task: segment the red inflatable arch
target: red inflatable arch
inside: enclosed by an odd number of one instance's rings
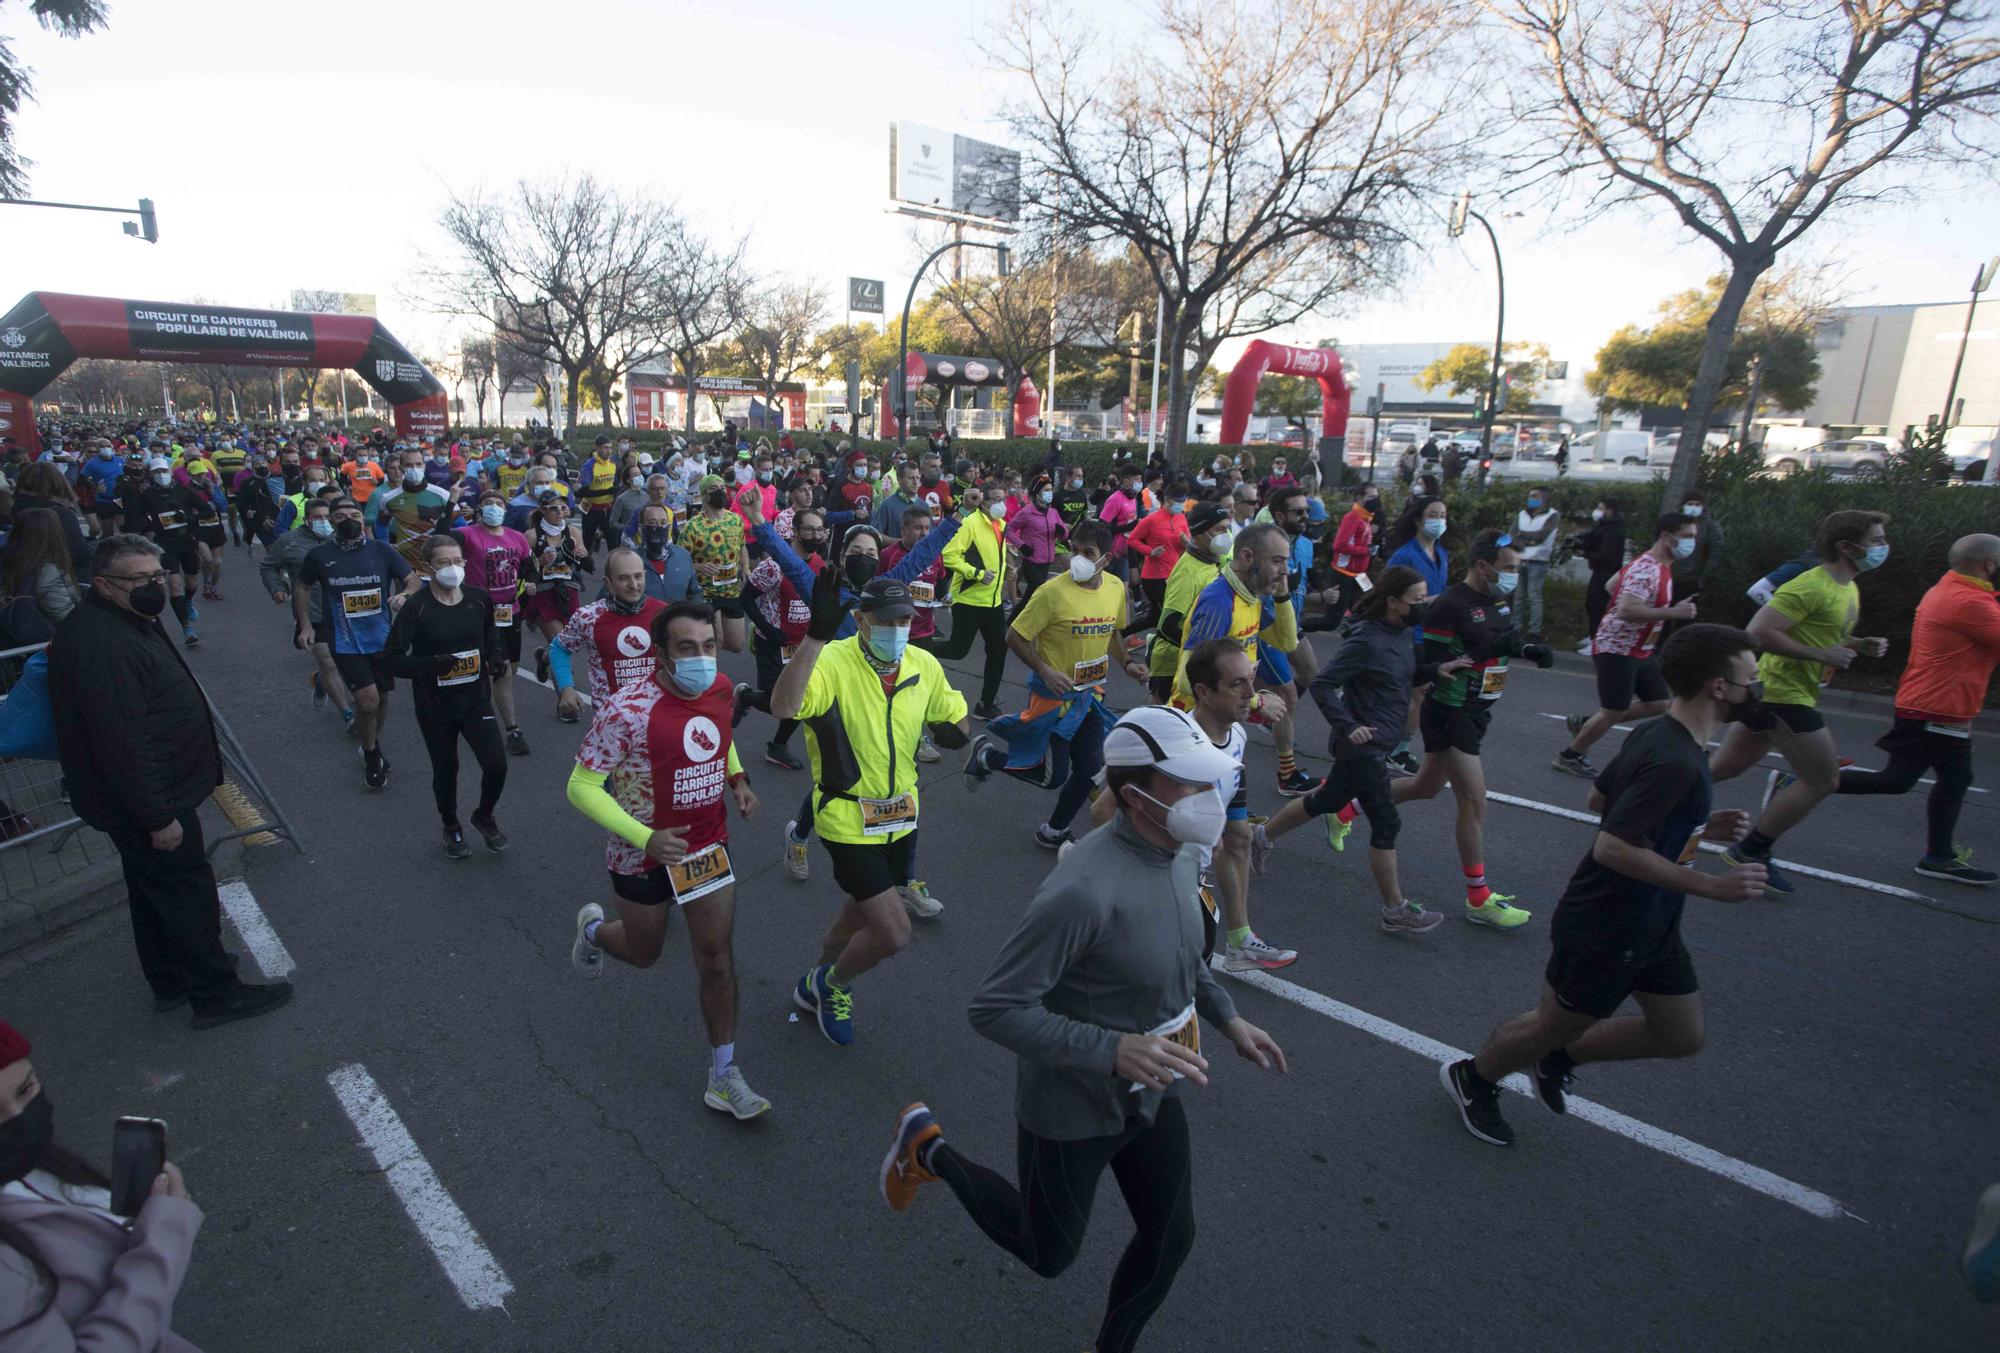
[[[37,454],[41,448],[34,411],[34,398],[78,358],[311,368],[351,368],[392,406],[398,436],[437,435],[448,429],[448,403],[443,384],[372,316],[318,314],[139,301],[39,292],[29,294],[0,320],[0,432]]]
[[[1344,439],[1352,399],[1338,355],[1333,349],[1287,347],[1255,339],[1247,347],[1226,380],[1219,441],[1224,444],[1241,444],[1249,416],[1254,411],[1257,386],[1266,371],[1316,379],[1323,393],[1322,437]]]

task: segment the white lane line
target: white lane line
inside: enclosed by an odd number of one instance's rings
[[[500,1307],[514,1287],[449,1194],[366,1069],[358,1063],[338,1068],[326,1079],[403,1206],[466,1305],[473,1310]]]
[[[1568,716],[1564,714],[1541,712],[1540,717],[1564,722]],[[1777,753],[1771,753],[1762,759],[1766,763],[1782,764],[1782,756]],[[1630,733],[1635,725],[1621,723],[1613,726],[1613,730],[1622,733]],[[1936,779],[1928,776],[1920,779],[1917,784],[1926,785],[1935,785]],[[1979,794],[1988,794],[1989,790],[1976,786],[1970,786],[1969,792]],[[1711,742],[1705,745],[1711,750],[1718,746],[1718,742]]]
[[[242,941],[250,951],[265,979],[277,980],[296,970],[294,961],[244,882],[233,880],[221,884],[218,889],[219,900]]]
[[[1936,899],[1918,892],[1846,874],[1780,859],[1775,862],[1787,871],[1893,897],[1932,904]],[[1593,825],[1600,821],[1598,815],[1498,792],[1488,789],[1486,797],[1490,800]],[[1703,841],[1699,845],[1703,851],[1719,854],[1726,848],[1713,842]]]
[[[1573,1094],[1567,1098],[1568,1114],[1823,1219],[1836,1220],[1851,1213],[1830,1196]],[[1234,972],[1229,976],[1438,1063],[1451,1063],[1471,1054],[1265,972]],[[1506,1089],[1531,1098],[1537,1097],[1526,1075],[1516,1073],[1502,1083]]]
[[[552,691],[560,691],[551,681],[543,681],[518,663],[515,668],[515,675],[532,683]],[[589,705],[593,703],[590,698],[579,690],[577,694],[584,704]]]

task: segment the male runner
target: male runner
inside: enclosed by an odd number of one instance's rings
[[[957,660],[966,657],[976,636],[984,642],[984,654],[979,698],[972,709],[975,716],[986,721],[999,717],[998,692],[1005,669],[1008,650],[1006,611],[1003,602],[1011,555],[1005,539],[1005,500],[996,487],[969,491],[960,497],[969,509],[942,554],[943,567],[953,576],[952,633],[946,639],[933,638],[923,647],[936,658]]]
[[[462,545],[467,588],[484,591],[492,603],[494,621],[506,658],[493,672],[493,703],[503,725],[507,751],[514,756],[528,755],[529,748],[518,722],[512,677],[521,660],[524,626],[521,608],[520,583],[532,557],[532,546],[523,534],[505,526],[506,503],[499,490],[487,490],[479,497],[476,522],[453,533]]]
[[[963,769],[968,789],[975,790],[997,770],[1004,770],[1027,784],[1059,790],[1049,818],[1035,828],[1035,844],[1054,851],[1070,838],[1069,825],[1091,794],[1103,759],[1103,740],[1114,720],[1102,700],[1110,670],[1117,666],[1135,681],[1144,682],[1146,667],[1127,656],[1123,633],[1129,621],[1126,586],[1104,568],[1111,544],[1111,531],[1100,522],[1085,522],[1071,534],[1068,570],[1038,587],[1008,628],[1008,648],[1029,667],[1028,702],[1021,715],[1000,717],[975,740]]]
[[[1270,719],[1281,794],[1292,798],[1311,791],[1317,780],[1297,769],[1294,735],[1295,712],[1318,669],[1316,654],[1304,633],[1303,612],[1312,547],[1304,533],[1308,514],[1308,494],[1295,485],[1275,490],[1264,511],[1285,536],[1288,551],[1283,595],[1289,598],[1295,625],[1299,631],[1295,646],[1288,651],[1271,644],[1259,644],[1256,669],[1259,688],[1280,692],[1286,700],[1287,714]]]
[[[301,588],[297,574],[306,556],[334,537],[331,520],[332,500],[315,498],[306,505],[306,517],[298,527],[273,541],[259,565],[260,578],[275,603],[290,605],[293,593]],[[332,658],[329,633],[322,626],[316,625],[309,645],[304,646],[316,665],[312,685],[314,708],[323,707],[330,699],[339,711],[345,727],[352,733],[355,717],[350,694]],[[316,595],[307,596],[307,614],[320,615],[324,611]]]
[[[1392,803],[1431,799],[1449,782],[1456,805],[1456,842],[1466,886],[1466,920],[1507,931],[1527,923],[1532,913],[1512,905],[1514,897],[1491,889],[1484,866],[1483,822],[1486,800],[1481,745],[1507,681],[1510,659],[1518,654],[1545,669],[1553,665],[1553,654],[1546,646],[1525,643],[1515,625],[1509,599],[1519,580],[1519,557],[1509,535],[1489,529],[1477,535],[1467,553],[1468,567],[1464,578],[1431,603],[1423,625],[1423,664],[1444,666],[1468,655],[1473,662],[1433,681],[1419,709],[1425,757],[1417,775],[1397,780],[1392,789]]]
[[[558,693],[558,708],[564,718],[574,720],[580,713],[584,698],[577,690],[574,677],[574,655],[582,654],[586,663],[590,704],[600,710],[610,694],[656,670],[652,621],[667,605],[646,595],[644,562],[638,551],[626,546],[614,547],[606,561],[607,596],[576,609],[549,648],[550,665]]]
[[[1908,662],[1895,695],[1893,728],[1875,743],[1891,757],[1883,770],[1841,769],[1837,794],[1902,794],[1913,788],[1927,769],[1936,775],[1927,806],[1927,851],[1914,867],[1917,874],[1978,886],[2000,882],[2000,874],[1970,865],[1971,850],[1956,848],[1954,838],[1958,817],[1973,779],[1971,725],[1983,705],[2000,652],[2000,535],[1978,534],[1961,537],[1950,549],[1948,570],[1926,594],[1915,612]]]
[[[1174,676],[1179,667],[1187,615],[1203,588],[1215,580],[1230,551],[1232,536],[1227,527],[1228,509],[1219,503],[1198,503],[1183,518],[1187,534],[1181,554],[1167,580],[1160,613],[1156,620],[1148,656],[1149,694],[1154,703],[1166,703],[1172,695]]]
[[[1674,511],[1657,518],[1654,543],[1625,565],[1607,588],[1607,609],[1592,639],[1591,652],[1601,708],[1590,716],[1571,714],[1565,719],[1573,740],[1552,763],[1557,770],[1594,781],[1598,772],[1586,755],[1590,746],[1621,721],[1649,718],[1665,710],[1669,692],[1652,657],[1667,620],[1693,621],[1697,608],[1692,596],[1672,604],[1671,561],[1693,551],[1697,526],[1693,519]]]
[[[619,466],[611,448],[609,435],[599,434],[595,440],[592,453],[583,463],[579,472],[579,497],[582,509],[582,528],[586,551],[594,556],[600,539],[608,541],[615,539],[610,527],[610,510],[619,488]]]
[[[408,564],[420,564],[421,540],[436,530],[440,521],[450,515],[446,493],[428,483],[424,455],[420,449],[406,448],[400,452],[400,483],[374,492],[364,510],[366,518],[378,537],[394,546]]]
[[[723,794],[726,785],[741,817],[748,818],[758,804],[729,735],[732,685],[717,673],[714,614],[704,603],[679,601],[654,614],[648,650],[657,654],[653,671],[606,696],[579,751],[566,791],[572,804],[611,834],[604,852],[620,919],[607,922],[602,904],[587,903],[578,911],[571,963],[589,978],[601,978],[606,954],[639,969],[658,960],[667,930],[670,903],[684,911],[712,1057],[703,1102],[742,1121],[763,1115],[772,1105],[750,1088],[733,1058],[739,998],[732,947],[734,886]]]
[[[737,726],[747,711],[754,709],[769,713],[771,692],[784,665],[803,636],[811,615],[807,598],[785,574],[775,555],[765,550],[749,570],[750,588],[759,595],[755,603],[765,624],[757,627],[751,642],[756,664],[757,685],[739,684],[732,724]],[[815,575],[824,565],[829,536],[824,513],[813,507],[787,509],[791,514],[791,544]],[[765,762],[789,771],[803,768],[790,749],[790,739],[797,726],[796,720],[782,720],[766,745]]]
[[[148,475],[151,482],[138,492],[128,508],[128,520],[135,532],[149,537],[162,552],[162,566],[168,574],[169,602],[181,624],[185,647],[194,648],[200,641],[194,627],[199,617],[192,595],[200,580],[200,555],[194,527],[205,506],[199,494],[190,486],[174,482],[172,463],[161,456],[151,462]]]
[[[969,1007],[974,1029],[1017,1055],[1017,1187],[947,1144],[931,1111],[921,1102],[904,1109],[878,1179],[885,1200],[895,1212],[907,1211],[922,1184],[943,1179],[986,1236],[1045,1278],[1063,1273],[1080,1250],[1101,1176],[1108,1165],[1126,1201],[1136,1231],[1116,1269],[1094,1353],[1128,1353],[1166,1297],[1194,1239],[1191,1150],[1180,1082],[1207,1085],[1198,1018],[1224,1033],[1241,1056],[1262,1068],[1286,1071],[1285,1054],[1268,1034],[1243,1020],[1202,957],[1209,923],[1199,899],[1199,861],[1186,845],[1215,847],[1226,815],[1216,784],[1235,775],[1236,765],[1181,711],[1149,705],[1129,712],[1106,737],[1107,785],[1116,801],[1116,820],[1078,843],[1044,880]]]
[[[699,481],[700,507],[683,525],[679,542],[691,553],[707,602],[716,611],[724,650],[739,653],[745,645],[747,623],[742,594],[749,563],[744,544],[745,532],[744,519],[731,509],[729,491],[719,476],[710,474]]]
[[[921,645],[936,635],[936,615],[949,610],[951,577],[940,557],[917,574],[903,579],[917,609],[912,622],[911,641]],[[881,546],[880,568],[896,577],[893,571],[927,536],[938,519],[950,510],[933,508],[929,499],[939,496],[932,490],[924,500],[913,504],[904,511],[900,523],[900,538]],[[936,762],[941,756],[927,731],[917,753],[920,762]]]
[[[840,1046],[853,1042],[852,985],[863,973],[900,951],[909,942],[910,924],[900,886],[910,881],[920,809],[914,750],[926,726],[944,747],[964,746],[969,727],[965,702],[930,653],[906,647],[914,606],[904,583],[889,577],[872,578],[848,604],[839,571],[822,567],[810,593],[811,619],[805,636],[771,692],[772,714],[804,722],[814,782],[814,823],[846,901],[824,937],[819,963],[801,977],[793,999],[815,1017],[824,1036]],[[833,639],[848,622],[857,627],[853,638]],[[758,533],[768,544],[776,535],[764,526]]]
[[[393,615],[423,582],[402,555],[382,541],[365,538],[360,506],[345,498],[335,501],[331,512],[335,540],[311,551],[300,564],[296,586],[291,595],[296,627],[295,643],[303,650],[312,642],[316,626],[325,628],[336,668],[353,696],[366,785],[377,790],[385,787],[390,766],[379,745],[395,681],[381,659]],[[308,614],[307,605],[316,584],[321,607],[317,615]]]
[[[1700,623],[1678,629],[1661,651],[1660,666],[1672,694],[1667,714],[1636,727],[1601,774],[1590,796],[1590,808],[1601,815],[1597,834],[1560,900],[1551,927],[1552,953],[1538,1007],[1502,1024],[1474,1057],[1440,1065],[1440,1077],[1469,1133],[1493,1145],[1510,1146],[1515,1135],[1498,1109],[1497,1087],[1510,1073],[1530,1068],[1537,1093],[1549,1110],[1563,1114],[1573,1069],[1578,1063],[1696,1055],[1705,1040],[1696,973],[1679,929],[1686,894],[1727,902],[1742,902],[1762,892],[1765,872],[1761,862],[1736,863],[1725,875],[1707,875],[1693,868],[1701,840],[1735,842],[1749,826],[1746,810],[1711,811],[1712,789],[1706,744],[1722,725],[1757,713],[1757,670],[1753,639],[1742,630]],[[1640,1006],[1639,1015],[1613,1016],[1629,994]]]
[[[1859,655],[1882,657],[1889,647],[1884,637],[1853,637],[1859,611],[1858,575],[1879,567],[1889,554],[1885,512],[1845,510],[1831,513],[1820,522],[1814,535],[1821,562],[1782,586],[1753,616],[1747,630],[1762,651],[1758,669],[1765,688],[1765,706],[1776,721],[1768,729],[1733,728],[1711,758],[1710,771],[1717,783],[1730,780],[1759,762],[1774,747],[1783,754],[1791,773],[1770,772],[1760,820],[1729,856],[1733,863],[1755,862],[1765,867],[1765,892],[1778,898],[1792,895],[1797,888],[1770,858],[1775,841],[1838,787],[1840,770],[1834,739],[1816,705],[1824,669],[1846,670]]]

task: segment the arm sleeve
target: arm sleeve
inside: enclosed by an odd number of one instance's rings
[[[1112,1074],[1120,1032],[1075,1020],[1048,1010],[1041,1000],[1073,962],[1093,945],[1098,931],[1094,905],[1075,885],[1064,885],[1055,892],[1039,895],[1029,906],[969,1005],[969,1019],[975,1031],[1019,1056],[1053,1068]]]
[[[548,654],[552,678],[558,689],[575,686],[573,663],[571,650],[563,643],[561,636],[548,647]]]
[[[606,771],[592,770],[579,761],[573,768],[566,787],[568,801],[594,823],[639,849],[645,849],[653,831],[618,804],[604,786],[608,777]]]
[[[743,777],[745,773],[742,766],[735,741],[732,739],[726,758],[726,782],[733,784],[736,780]]]

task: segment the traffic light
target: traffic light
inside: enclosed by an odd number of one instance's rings
[[[138,212],[140,219],[136,224],[130,221],[122,223],[126,234],[154,243],[158,243],[157,219],[153,200],[143,198],[138,201]]]

